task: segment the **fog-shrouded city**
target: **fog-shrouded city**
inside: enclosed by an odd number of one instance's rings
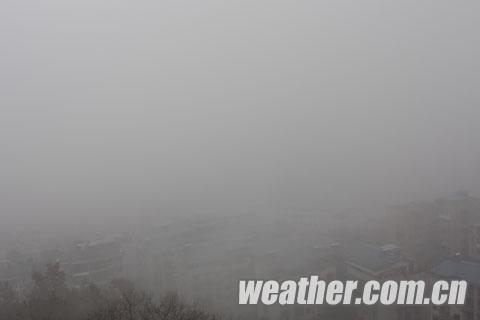
[[[314,319],[459,320],[480,319],[480,76],[480,3],[473,1],[250,1],[182,1],[2,0],[0,10],[0,320],[91,320]],[[326,280],[356,281],[421,280],[429,287],[436,281],[465,280],[469,284],[464,304],[317,305],[243,305],[239,303],[239,280],[287,280],[313,276]]]

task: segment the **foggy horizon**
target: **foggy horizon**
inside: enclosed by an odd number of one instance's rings
[[[327,1],[123,0],[1,0],[0,13],[0,320],[368,320],[480,320],[480,1],[346,0]]]
[[[43,224],[57,226],[95,219],[105,221],[181,212],[192,215],[207,211],[229,214],[251,208],[308,210],[320,213],[347,210],[382,214],[387,206],[425,199],[433,199],[465,189],[473,196],[480,196],[480,137],[479,78],[478,3],[424,2],[403,1],[387,4],[381,1],[295,2],[205,2],[143,1],[131,6],[124,2],[50,1],[5,1],[0,12],[0,37],[3,43],[0,55],[0,193],[2,228]]]

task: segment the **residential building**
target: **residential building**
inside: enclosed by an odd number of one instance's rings
[[[123,254],[121,238],[117,237],[112,237],[104,239],[90,242],[84,242],[76,244],[67,254],[61,265],[67,276],[67,281],[73,285],[80,285],[88,283],[104,284],[115,278],[122,276],[123,266]]]
[[[426,271],[447,257],[461,256],[463,259],[480,261],[480,199],[472,197],[466,192],[457,192],[456,194],[440,198],[433,202],[427,203],[413,203],[406,205],[394,206],[387,209],[387,224],[391,242],[401,247],[403,252],[415,260],[417,269],[421,271]]]
[[[408,279],[412,275],[413,267],[412,261],[402,254],[398,246],[389,244],[381,246],[362,243],[353,243],[340,246],[338,252],[343,262],[342,278],[346,279],[359,281],[359,286],[370,280],[375,280],[379,281]],[[396,305],[386,306],[377,304],[372,306],[359,306],[356,313],[357,319],[382,320],[399,320],[422,319],[424,312],[423,310],[402,305]]]
[[[480,263],[477,262],[451,259],[443,261],[432,269],[431,274],[431,282],[438,280],[466,280],[468,283],[468,287],[466,299],[464,305],[450,305],[446,304],[438,306],[431,305],[431,320],[476,320],[480,319]]]

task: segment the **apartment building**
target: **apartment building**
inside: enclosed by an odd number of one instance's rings
[[[394,206],[387,209],[387,224],[391,242],[401,247],[404,252],[415,260],[418,269],[424,271],[428,270],[446,257],[460,256],[468,260],[480,260],[480,199],[472,197],[466,192],[462,191],[452,195],[441,198],[429,203],[413,203],[406,205]]]
[[[464,305],[449,305],[447,304],[439,306],[431,305],[431,320],[476,320],[480,319],[480,263],[476,262],[452,259],[443,261],[432,269],[431,274],[431,281],[440,280],[466,280],[468,283],[467,295]]]
[[[338,253],[343,261],[342,278],[346,279],[359,281],[360,285],[370,280],[385,281],[385,280],[406,279],[413,277],[413,262],[403,254],[398,246],[390,244],[383,245],[383,246],[361,243],[353,243],[343,245],[339,248]],[[380,320],[398,320],[425,319],[425,310],[421,308],[415,308],[410,306],[394,305],[390,306],[376,305],[371,306],[360,306],[356,307],[356,315],[359,320],[367,319]]]

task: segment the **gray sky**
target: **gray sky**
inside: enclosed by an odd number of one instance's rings
[[[479,1],[183,1],[3,0],[0,7],[0,215],[4,226],[21,221],[28,223],[60,217],[64,220],[131,215],[155,211],[173,203],[188,208],[239,208],[253,204],[331,209],[358,208],[367,210],[401,202],[439,196],[465,188],[480,196],[480,82]]]

